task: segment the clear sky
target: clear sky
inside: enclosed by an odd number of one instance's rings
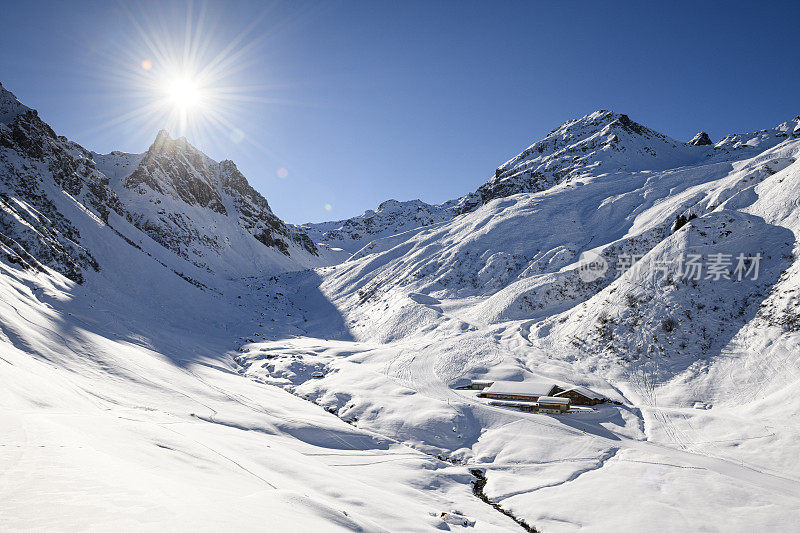
[[[282,218],[295,223],[351,217],[389,198],[437,203],[468,193],[491,176],[496,167],[566,120],[604,108],[626,113],[633,119],[683,141],[704,129],[716,140],[728,133],[771,127],[800,113],[800,2],[601,2],[391,2],[373,1],[277,2],[54,2],[0,0],[0,81],[62,134],[94,151],[145,151],[161,126],[182,135],[215,159],[232,159]],[[176,77],[201,78],[203,98],[184,122],[160,106]]]

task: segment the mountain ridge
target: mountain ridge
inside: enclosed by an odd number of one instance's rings
[[[215,162],[194,147],[184,138],[172,139],[166,130],[160,130],[149,149],[142,154],[114,152],[102,156],[56,134],[33,110],[23,105],[10,91],[0,85],[0,145],[3,149],[4,209],[2,213],[2,238],[9,255],[21,264],[52,267],[74,281],[83,281],[85,269],[96,270],[101,268],[70,219],[81,214],[63,216],[63,201],[76,202],[111,227],[110,215],[115,215],[130,223],[163,247],[202,270],[241,273],[263,268],[281,270],[323,265],[331,260],[320,257],[318,249],[303,231],[280,220],[272,211],[266,199],[251,186],[232,161]],[[121,235],[130,244],[141,239],[132,234]]]
[[[367,210],[364,214],[339,221],[302,224],[313,232],[316,241],[332,246],[343,246],[352,254],[376,238],[386,237],[393,233],[415,230],[470,212],[491,201],[515,194],[543,191],[566,180],[595,176],[602,173],[635,170],[653,170],[743,157],[746,151],[753,155],[780,142],[788,136],[800,136],[800,116],[769,129],[742,134],[729,134],[714,144],[702,131],[689,142],[681,142],[633,121],[625,114],[607,110],[599,110],[581,117],[567,121],[497,168],[494,175],[475,191],[436,205],[417,200],[404,201],[386,200],[375,211]],[[393,211],[384,213],[383,205],[393,201]],[[403,217],[398,216],[398,210],[406,210]]]

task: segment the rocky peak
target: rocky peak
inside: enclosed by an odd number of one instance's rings
[[[123,180],[124,188],[141,198],[129,200],[134,204],[132,222],[161,244],[200,267],[209,268],[227,254],[235,240],[252,237],[263,245],[274,249],[287,256],[293,254],[292,242],[314,256],[318,253],[316,246],[303,232],[286,224],[273,213],[266,199],[254,189],[232,161],[227,160],[217,163],[193,146],[183,137],[173,139],[166,130],[161,130],[135,170]],[[208,209],[213,213],[204,213],[197,208]]]
[[[713,143],[708,134],[704,131],[700,131],[687,143],[694,146],[701,146],[712,145]]]
[[[458,209],[460,213],[468,212],[493,199],[519,193],[541,191],[570,178],[585,174],[623,170],[653,169],[673,163],[676,159],[685,156],[686,145],[633,121],[627,115],[608,110],[598,110],[586,116],[566,122],[551,132],[543,139],[534,143],[518,155],[497,168],[493,177],[476,191],[460,199]]]
[[[198,205],[226,215],[226,209],[214,182],[216,171],[213,161],[187,142],[185,138],[172,139],[166,130],[160,130],[154,142],[148,150],[138,168],[125,179],[125,187],[143,194],[149,189],[162,195],[171,196],[184,202],[189,205]]]

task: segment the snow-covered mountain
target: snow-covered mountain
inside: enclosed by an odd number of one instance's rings
[[[614,172],[654,171],[751,157],[789,137],[800,135],[800,130],[792,128],[799,122],[797,118],[769,130],[729,135],[714,145],[707,133],[701,131],[687,143],[680,142],[631,120],[627,115],[605,110],[600,110],[580,118],[568,121],[496,169],[494,176],[473,192],[439,205],[430,205],[418,200],[403,202],[389,200],[381,204],[378,209],[350,219],[305,225],[316,242],[330,243],[353,253],[377,238],[398,234],[452,219],[456,215],[469,212],[494,199],[521,193],[538,192],[571,180]]]
[[[143,154],[128,154],[117,152],[105,155],[93,154],[98,169],[112,178],[111,185],[127,208],[128,218],[134,225],[163,246],[197,266],[212,272],[222,270],[230,274],[269,270],[273,264],[281,271],[290,263],[276,254],[280,254],[304,267],[320,265],[317,247],[302,230],[284,223],[271,210],[266,199],[251,186],[232,161],[215,162],[189,144],[185,138],[173,139],[162,129],[151,147]]]
[[[503,171],[481,188],[488,196],[469,196],[457,203],[470,209],[448,221],[373,240],[344,263],[323,272],[320,288],[339,312],[346,327],[332,343],[333,332],[245,345],[240,359],[252,377],[287,388],[364,427],[390,435],[423,450],[488,468],[487,495],[517,516],[545,530],[640,530],[679,522],[711,530],[743,530],[725,499],[706,495],[724,492],[749,509],[749,520],[784,527],[799,515],[791,509],[800,496],[800,471],[790,458],[799,451],[790,441],[800,435],[786,420],[800,413],[796,398],[800,375],[796,260],[800,230],[800,117],[755,133],[729,135],[717,143],[679,143],[611,113],[600,112],[567,124],[502,167]],[[592,388],[630,407],[587,418],[553,422],[512,415],[453,388],[475,379],[574,383]],[[585,253],[606,266],[599,276],[584,278]],[[616,489],[598,505],[573,504],[611,486]],[[772,511],[757,511],[747,502],[767,501],[774,496],[782,499]],[[701,264],[699,274],[687,272],[689,262]],[[585,456],[587,465],[563,466]],[[698,507],[685,504],[696,496],[704,502]],[[684,496],[664,499],[664,491]],[[630,469],[631,462],[652,466]]]
[[[298,227],[282,222],[230,161],[214,162],[187,142],[161,132],[145,154],[96,154],[58,136],[31,110],[0,88],[0,393],[1,529],[248,529],[396,531],[517,531],[578,531],[706,530],[710,531],[791,530],[800,518],[800,429],[792,422],[800,413],[800,262],[800,116],[768,130],[727,136],[715,144],[703,132],[685,144],[605,110],[568,122],[506,163],[478,191],[440,205],[390,200],[354,219]],[[541,382],[588,387],[616,402],[562,415],[533,414],[493,404],[462,387],[475,379]]]
[[[97,270],[102,268],[73,222],[76,218],[94,217],[129,245],[141,248],[156,242],[171,253],[158,252],[158,259],[177,271],[194,270],[237,276],[268,272],[274,273],[323,265],[330,262],[301,229],[286,224],[273,214],[265,197],[253,189],[232,161],[214,162],[183,139],[171,139],[166,131],[159,132],[153,145],[143,154],[112,153],[105,155],[96,154],[54,133],[35,111],[24,106],[8,91],[0,86],[0,137],[3,191],[0,199],[3,203],[0,237],[7,255],[15,261],[38,268],[45,265],[76,281],[82,281],[86,269]]]
[[[380,204],[376,210],[367,210],[363,215],[343,220],[319,223],[308,223],[302,226],[316,243],[324,243],[330,247],[339,248],[352,255],[371,241],[451,220],[456,214],[456,201],[451,201],[436,206],[417,200],[406,201],[386,200]]]

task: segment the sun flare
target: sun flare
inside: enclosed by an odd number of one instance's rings
[[[187,78],[180,78],[172,81],[168,87],[168,94],[171,102],[177,109],[187,109],[197,106],[200,102],[200,92],[196,83]]]
[[[296,104],[291,100],[273,98],[269,92],[274,87],[253,82],[251,67],[261,61],[263,42],[271,36],[269,31],[255,34],[256,22],[266,16],[266,10],[248,27],[233,31],[224,24],[211,4],[195,9],[189,5],[184,12],[180,11],[165,23],[143,8],[124,9],[136,31],[125,41],[101,54],[104,60],[100,81],[111,84],[120,96],[124,98],[120,113],[110,117],[102,127],[112,127],[124,122],[139,129],[138,136],[147,139],[162,128],[174,135],[187,137],[200,144],[226,142],[254,144],[254,140],[244,132],[259,125],[253,121],[255,106]],[[270,148],[259,144],[257,149],[271,154]]]

